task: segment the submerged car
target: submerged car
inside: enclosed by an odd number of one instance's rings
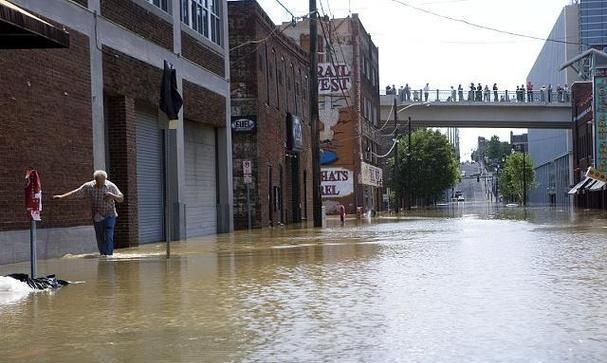
[[[457,197],[457,201],[460,202],[464,202],[465,200],[464,196],[462,195],[460,195]]]

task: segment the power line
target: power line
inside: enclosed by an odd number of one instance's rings
[[[290,23],[284,25],[284,26],[281,30],[279,26],[274,26],[274,29],[265,37],[261,39],[249,41],[237,45],[230,49],[230,53],[231,52],[238,49],[248,45],[257,44],[257,47],[251,51],[237,58],[229,60],[234,63],[236,63],[240,61],[244,58],[258,51],[262,45],[272,37],[275,36],[279,36],[285,32],[289,27],[293,27],[296,25],[296,21],[302,19],[309,17],[312,13],[307,13],[302,16],[294,17]]]
[[[296,17],[291,10],[290,10],[279,0],[275,0],[286,12],[290,14],[293,19],[296,18]]]
[[[473,23],[464,19],[449,16],[437,13],[433,11],[416,6],[410,4],[410,3],[400,0],[389,0],[401,5],[414,10],[420,12],[437,17],[455,22],[461,23],[475,28],[486,30],[494,32],[518,37],[549,42],[573,45],[587,45],[579,42],[573,42],[564,40],[560,40],[551,38],[546,38],[504,30],[484,25]]]

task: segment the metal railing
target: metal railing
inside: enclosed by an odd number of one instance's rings
[[[549,104],[562,103],[567,104],[571,102],[571,95],[570,90],[566,89],[557,90],[553,89],[549,92],[548,89],[530,90],[516,90],[512,91],[506,90],[501,91],[485,90],[480,91],[476,90],[441,90],[437,89],[424,91],[423,89],[398,92],[387,95],[394,96],[401,103],[431,102],[429,103],[442,102],[467,103],[504,103]]]

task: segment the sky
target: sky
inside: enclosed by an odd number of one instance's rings
[[[509,89],[523,83],[543,45],[544,41],[528,39],[476,28],[468,25],[440,18],[414,10],[391,0],[317,0],[319,11],[335,17],[344,17],[350,13],[358,13],[366,29],[379,49],[380,91],[393,84],[399,86],[407,83],[414,88],[422,88],[427,81],[431,88],[449,89],[451,85],[475,83],[490,84],[497,83],[500,89]],[[499,29],[543,38],[547,37],[563,7],[570,4],[571,0],[401,0],[401,2],[466,21]],[[467,159],[477,144],[477,137],[497,135],[504,141],[509,141],[510,129],[460,129],[460,148],[463,160]],[[276,0],[257,0],[276,24],[290,20],[291,16]],[[280,0],[296,17],[308,13],[309,0]],[[514,130],[516,134],[526,130]]]

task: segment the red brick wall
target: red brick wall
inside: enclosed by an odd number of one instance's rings
[[[0,57],[0,128],[0,224],[0,230],[27,229],[29,225],[24,209],[23,192],[25,167],[31,166],[40,172],[43,190],[43,217],[42,227],[61,227],[91,224],[89,204],[83,200],[52,201],[50,196],[71,190],[92,179],[93,166],[90,73],[88,37],[70,29],[71,44],[69,49],[35,50],[0,50]]]
[[[226,113],[226,98],[193,83],[183,80],[184,118],[190,120],[199,122],[216,127],[225,127]]]
[[[295,70],[301,69],[304,76],[308,71],[308,62],[306,57],[302,55],[300,48],[284,37],[270,38],[260,47],[245,45],[231,54],[231,87],[233,116],[257,116],[257,134],[233,134],[235,228],[246,228],[246,191],[242,176],[242,159],[252,159],[254,184],[251,194],[256,211],[254,222],[257,227],[269,226],[270,220],[269,196],[273,193],[273,187],[280,187],[280,171],[282,167],[282,210],[272,211],[272,222],[276,224],[281,221],[281,214],[285,223],[293,222],[293,204],[301,204],[302,208],[307,205],[309,212],[301,211],[301,217],[307,215],[311,219],[312,209],[311,137],[308,117],[309,113],[309,94],[299,78],[299,71],[294,78],[290,71],[292,63]],[[229,2],[230,36],[230,48],[253,39],[263,39],[272,32],[272,25],[255,3]],[[287,112],[295,112],[295,102],[298,102],[297,113],[302,118],[304,138],[304,151],[299,154],[300,167],[298,175],[291,175],[290,163],[293,159],[286,156],[286,122]],[[293,203],[291,190],[294,179],[299,179],[300,187],[300,200]],[[307,186],[303,184],[303,171],[307,169]],[[299,95],[296,95],[295,83],[298,83]],[[278,80],[278,70],[280,70],[282,82]],[[269,174],[270,166],[272,170],[271,181]],[[308,200],[306,204],[303,199],[304,194]],[[266,61],[266,46],[268,51]]]
[[[101,15],[117,23],[135,33],[169,50],[173,50],[173,27],[171,23],[163,19],[132,1],[128,0],[101,0]]]
[[[157,106],[160,95],[160,87],[162,76],[162,70],[151,65],[104,46],[103,49],[103,63],[104,89],[109,93],[113,95],[117,94],[130,97],[136,100],[144,101],[148,104]]]
[[[222,77],[225,77],[225,65],[223,56],[216,53],[187,33],[182,31],[181,33],[182,49],[182,53],[185,58],[197,64]]]
[[[115,247],[129,247],[138,245],[138,224],[137,191],[136,150],[136,136],[135,103],[133,98],[122,96],[106,96],[106,121],[108,125],[108,143],[110,151],[109,159],[109,177],[121,190],[125,197],[123,203],[117,203],[118,218],[115,233]]]
[[[571,96],[573,112],[573,118],[578,119],[573,130],[573,139],[574,181],[577,184],[581,179],[581,173],[586,171],[588,167],[594,164],[593,147],[594,147],[593,128],[593,113],[587,111],[593,107],[592,82],[575,82],[571,88]]]

